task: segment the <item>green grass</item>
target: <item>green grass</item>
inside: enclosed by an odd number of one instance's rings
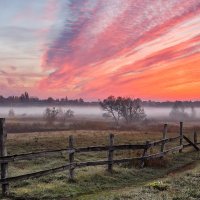
[[[164,178],[172,171],[178,169],[188,163],[194,162],[197,158],[197,153],[193,152],[190,153],[173,155],[170,159],[170,163],[165,167],[159,168],[153,168],[147,167],[143,169],[139,169],[134,167],[114,166],[114,172],[111,174],[107,172],[105,167],[89,167],[75,170],[76,183],[68,183],[68,171],[36,179],[16,182],[11,184],[12,199],[44,199],[48,200],[59,199],[69,199],[90,200],[101,199],[102,196],[110,200],[121,199],[129,199],[136,198],[132,194],[132,190],[137,194],[142,195],[146,198],[157,193],[162,194],[167,193],[168,187],[171,188],[173,184],[187,187],[187,184],[191,184],[190,178],[195,178],[195,175],[189,175],[188,178],[183,177],[179,183],[178,179],[173,181],[163,182],[163,186],[167,185],[167,192],[157,188],[162,187],[157,180]],[[43,160],[40,162],[28,164],[22,165],[24,166],[30,170],[35,171],[40,170]],[[49,162],[46,167],[53,167],[60,164],[58,160],[53,162]],[[17,171],[20,172],[19,164],[18,166],[12,166],[11,170],[11,174]],[[195,191],[197,196],[199,191]],[[191,189],[196,190],[192,186]],[[187,194],[190,195],[191,191]],[[24,169],[20,171],[24,171]],[[196,178],[200,175],[196,176]]]
[[[35,200],[64,200],[68,199],[81,200],[111,200],[146,199],[173,199],[185,197],[199,199],[199,195],[198,188],[194,186],[199,184],[196,180],[200,178],[199,155],[195,152],[180,153],[173,154],[162,160],[156,160],[147,163],[148,167],[141,169],[135,167],[136,163],[132,166],[128,165],[114,165],[114,172],[111,174],[106,171],[106,166],[96,167],[89,167],[75,170],[76,183],[68,183],[68,171],[39,178],[22,181],[18,181],[10,185],[10,189],[11,195],[10,200],[20,199]],[[66,147],[68,136],[73,133],[76,138],[76,146],[100,145],[107,143],[108,133],[103,131],[98,133],[94,131],[77,131],[75,132],[45,133],[23,134],[9,135],[8,140],[8,149],[10,154],[46,149],[62,148]],[[14,176],[29,173],[60,166],[68,162],[67,154],[63,153],[52,157],[36,159],[24,161],[19,161],[9,165],[9,176]],[[152,135],[138,132],[115,132],[115,144],[132,143],[143,141],[145,137],[151,140],[160,139],[161,133],[152,133]],[[75,155],[75,158],[79,161],[106,159],[108,154],[102,153],[88,154],[84,153],[80,155]],[[197,163],[194,170],[179,177],[179,170],[183,174],[187,169],[186,164]],[[128,152],[117,153],[119,157],[129,157],[134,156],[137,152]],[[176,192],[183,188],[184,193]],[[176,177],[174,180],[172,174]]]
[[[103,193],[99,193],[94,195],[86,195],[77,199],[82,200],[113,200],[147,200],[151,199],[156,200],[191,200],[189,199],[196,200],[200,200],[200,189],[199,191],[200,185],[200,162],[197,161],[194,169],[187,170],[179,174],[176,174],[165,176],[156,180],[149,181],[141,186],[137,185],[137,187],[133,186],[117,190],[107,191]]]

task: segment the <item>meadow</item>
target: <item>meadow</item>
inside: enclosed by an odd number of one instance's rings
[[[106,166],[90,167],[75,170],[75,183],[68,183],[68,171],[49,175],[41,178],[18,181],[10,185],[11,199],[33,199],[38,200],[42,199],[55,200],[73,199],[86,200],[99,200],[103,199],[111,200],[146,199],[171,199],[175,200],[182,199],[200,199],[199,187],[200,165],[199,158],[199,153],[190,148],[181,153],[174,153],[167,156],[162,159],[148,161],[145,168],[141,169],[138,162],[126,164],[114,165],[114,170],[112,174],[108,173]],[[108,137],[111,132],[115,135],[115,144],[120,144],[143,143],[147,140],[154,141],[162,138],[163,123],[151,123],[144,126],[133,127],[117,129],[109,129],[110,126],[104,122],[96,127],[92,126],[91,123],[84,125],[82,130],[73,128],[64,130],[55,131],[57,124],[49,128],[44,122],[34,122],[42,124],[44,129],[43,131],[26,132],[19,129],[17,134],[13,132],[8,134],[7,147],[9,155],[44,150],[51,150],[55,149],[66,148],[68,144],[68,136],[73,135],[75,139],[75,147],[82,147],[108,144]],[[53,156],[22,161],[17,161],[9,165],[9,176],[14,176],[29,173],[60,166],[68,163],[68,157],[67,153],[63,152]],[[90,161],[107,159],[107,152],[99,152],[97,153],[82,153],[75,155],[75,161]],[[142,152],[138,151],[127,150],[123,151],[115,152],[114,157],[119,158],[125,157],[130,158],[136,155],[141,155]],[[18,121],[21,119],[12,119],[7,121],[7,127],[19,124],[23,127],[29,126],[33,121],[33,119]],[[179,128],[177,123],[171,123],[168,128],[168,137],[173,137],[178,135]],[[185,124],[184,130],[184,134],[192,139],[192,135],[194,127],[199,131],[199,127],[195,124]],[[150,149],[150,153],[154,153],[158,150],[156,149]],[[173,146],[177,144],[169,144]]]

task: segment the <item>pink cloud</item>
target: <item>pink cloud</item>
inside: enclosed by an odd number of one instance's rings
[[[187,72],[187,68],[182,65],[186,58],[190,58],[190,63],[192,63],[192,59],[196,59],[195,54],[198,54],[200,31],[195,29],[200,23],[198,20],[200,8],[200,2],[196,0],[189,1],[185,0],[154,1],[142,0],[134,1],[128,0],[122,6],[122,1],[102,1],[88,8],[88,0],[78,4],[75,2],[70,4],[72,15],[66,15],[66,22],[64,27],[57,39],[51,44],[42,57],[42,65],[46,71],[52,68],[53,72],[39,83],[39,88],[45,88],[48,92],[52,91],[56,95],[62,96],[62,94],[67,93],[72,96],[81,96],[91,98],[97,98],[116,93],[123,95],[138,95],[141,97],[154,97],[163,98],[169,90],[169,85],[180,84],[176,81],[172,82],[173,73],[170,71],[167,76],[167,84],[163,85],[162,80],[156,76],[166,73],[170,67],[174,72],[181,67]],[[192,81],[190,77],[183,73],[181,78],[186,80],[180,83],[185,85],[187,93],[189,87],[188,82]],[[154,84],[162,86],[164,92],[155,90]],[[194,72],[197,66],[197,64],[193,68]],[[173,63],[176,63],[175,67]]]

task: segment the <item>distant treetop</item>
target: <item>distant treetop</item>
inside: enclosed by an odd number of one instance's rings
[[[45,99],[41,99],[38,97],[31,96],[28,92],[24,92],[24,93],[18,96],[13,96],[5,97],[1,95],[0,96],[0,105],[46,105],[92,105],[99,105],[99,101],[84,101],[84,99],[82,98],[73,99],[69,99],[67,96],[62,98],[57,98],[49,97]],[[154,101],[148,100],[150,101],[141,101],[142,106],[161,107],[172,107],[176,101],[163,101],[165,102]],[[186,107],[200,107],[200,101],[181,101],[185,106]]]

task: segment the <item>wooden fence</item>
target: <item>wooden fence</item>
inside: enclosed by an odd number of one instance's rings
[[[200,150],[198,146],[197,135],[196,131],[194,134],[194,141],[192,141],[183,135],[183,124],[184,123],[180,122],[180,130],[178,136],[171,138],[167,138],[167,124],[164,125],[163,134],[163,139],[156,141],[152,142],[148,141],[143,144],[130,144],[114,145],[114,135],[110,133],[109,140],[109,144],[106,146],[95,146],[75,148],[74,145],[73,136],[69,136],[69,141],[68,148],[62,149],[44,151],[13,155],[7,155],[6,143],[7,133],[5,127],[5,119],[0,118],[0,155],[1,173],[1,177],[0,182],[2,186],[2,196],[9,196],[9,183],[14,182],[18,180],[22,180],[26,179],[39,177],[58,172],[69,170],[69,181],[74,181],[74,169],[80,168],[88,166],[92,166],[107,165],[107,171],[112,172],[113,168],[113,164],[117,164],[130,162],[138,159],[141,163],[141,167],[144,167],[145,161],[151,159],[157,158],[161,158],[167,154],[167,153],[177,151],[182,152],[182,149],[186,147],[193,146],[196,150]],[[8,163],[22,160],[26,160],[41,157],[45,157],[60,152],[66,152],[69,158],[69,162],[65,165],[56,168],[50,169],[28,174],[12,177],[8,177]],[[97,152],[106,151],[108,152],[108,156],[107,160],[102,160],[87,162],[75,162],[74,158],[76,153],[85,152]],[[143,150],[143,153],[141,157],[126,158],[120,159],[114,159],[114,151],[118,150]],[[160,152],[153,154],[148,155],[148,149],[156,146],[160,146]],[[179,145],[169,149],[164,148],[166,144],[177,140],[179,141]],[[187,141],[188,145],[183,145],[183,139]]]

